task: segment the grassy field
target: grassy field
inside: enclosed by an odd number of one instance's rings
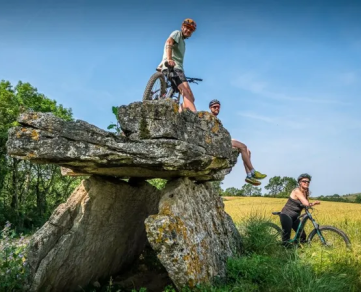
[[[356,248],[360,248],[361,238],[361,204],[344,203],[336,202],[329,202],[321,201],[321,204],[314,207],[313,216],[320,225],[332,225],[345,231],[349,236]],[[271,215],[273,211],[281,211],[287,199],[268,198],[260,197],[225,197],[224,200],[226,212],[231,216],[235,223],[239,223],[248,218],[257,215],[269,219],[278,224],[279,224],[279,220],[278,216]],[[309,222],[306,226],[306,231],[314,227]]]
[[[246,269],[253,264],[254,258],[262,257],[272,261],[278,258],[285,262],[278,267],[285,267],[277,271],[271,276],[281,283],[285,277],[290,280],[282,285],[290,285],[283,290],[286,291],[361,291],[361,204],[333,202],[324,202],[314,207],[313,216],[320,225],[332,225],[344,231],[350,238],[352,245],[352,250],[343,249],[339,250],[305,245],[291,251],[268,248],[266,243],[262,241],[262,236],[258,236],[257,221],[262,220],[269,220],[280,226],[279,217],[272,215],[272,211],[280,211],[288,199],[282,199],[258,197],[224,197],[225,211],[231,216],[242,233],[245,225],[247,231],[243,236],[251,252],[248,262],[241,268]],[[250,279],[249,283],[256,286],[255,291],[278,291],[278,287],[269,276],[271,269],[264,273],[259,269],[256,274],[261,280]],[[305,227],[308,234],[313,227],[309,221]],[[248,288],[243,289],[239,291],[247,291]]]

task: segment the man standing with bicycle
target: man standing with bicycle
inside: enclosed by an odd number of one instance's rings
[[[171,33],[165,44],[162,62],[159,64],[158,68],[163,72],[168,69],[165,65],[166,61],[170,67],[174,67],[174,71],[176,76],[172,78],[176,84],[179,90],[183,97],[183,103],[181,106],[181,110],[187,108],[192,111],[196,113],[196,108],[194,103],[195,99],[192,91],[187,81],[185,76],[183,67],[183,63],[185,52],[185,39],[189,38],[193,33],[196,29],[196,24],[194,20],[188,18],[183,21],[182,25],[181,30],[176,30]]]
[[[250,184],[257,186],[261,184],[261,182],[257,179],[263,179],[268,176],[267,175],[255,170],[251,162],[251,153],[247,146],[243,143],[234,139],[232,139],[232,145],[233,147],[238,149],[238,150],[241,154],[243,162],[246,172],[247,175],[245,181]],[[216,117],[217,117],[220,111],[220,103],[218,100],[214,99],[209,103],[209,107],[212,115]]]

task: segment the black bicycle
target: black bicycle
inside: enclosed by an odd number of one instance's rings
[[[314,228],[309,234],[307,238],[307,243],[315,245],[316,244],[322,245],[328,247],[341,248],[345,247],[351,249],[351,242],[346,233],[339,229],[335,227],[326,225],[320,226],[315,220],[310,211],[314,209],[309,206],[303,206],[305,210],[305,213],[299,216],[300,222],[296,232],[295,236],[289,240],[288,244],[294,244],[298,245],[300,242],[300,238],[306,224],[309,219],[313,223]],[[281,228],[277,225],[269,222],[265,224],[270,228],[272,233],[277,235],[281,238],[283,232]],[[279,216],[282,212],[272,212],[273,215],[277,215]]]
[[[172,77],[175,76],[174,67],[169,66],[167,62],[165,62],[165,66],[169,69],[162,73],[159,69],[150,77],[143,95],[143,101],[150,100],[158,100],[163,99],[170,98],[178,104],[179,104],[180,100],[180,96],[181,94],[177,86],[173,80],[172,82]],[[188,83],[193,83],[198,84],[197,82],[204,80],[199,78],[186,77]]]

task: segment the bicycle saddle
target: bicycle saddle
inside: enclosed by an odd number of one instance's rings
[[[280,215],[282,213],[280,212],[272,212],[273,215]]]

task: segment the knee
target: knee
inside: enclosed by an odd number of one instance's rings
[[[245,153],[249,153],[247,152],[249,151],[246,145],[240,142],[239,145],[240,150]]]

